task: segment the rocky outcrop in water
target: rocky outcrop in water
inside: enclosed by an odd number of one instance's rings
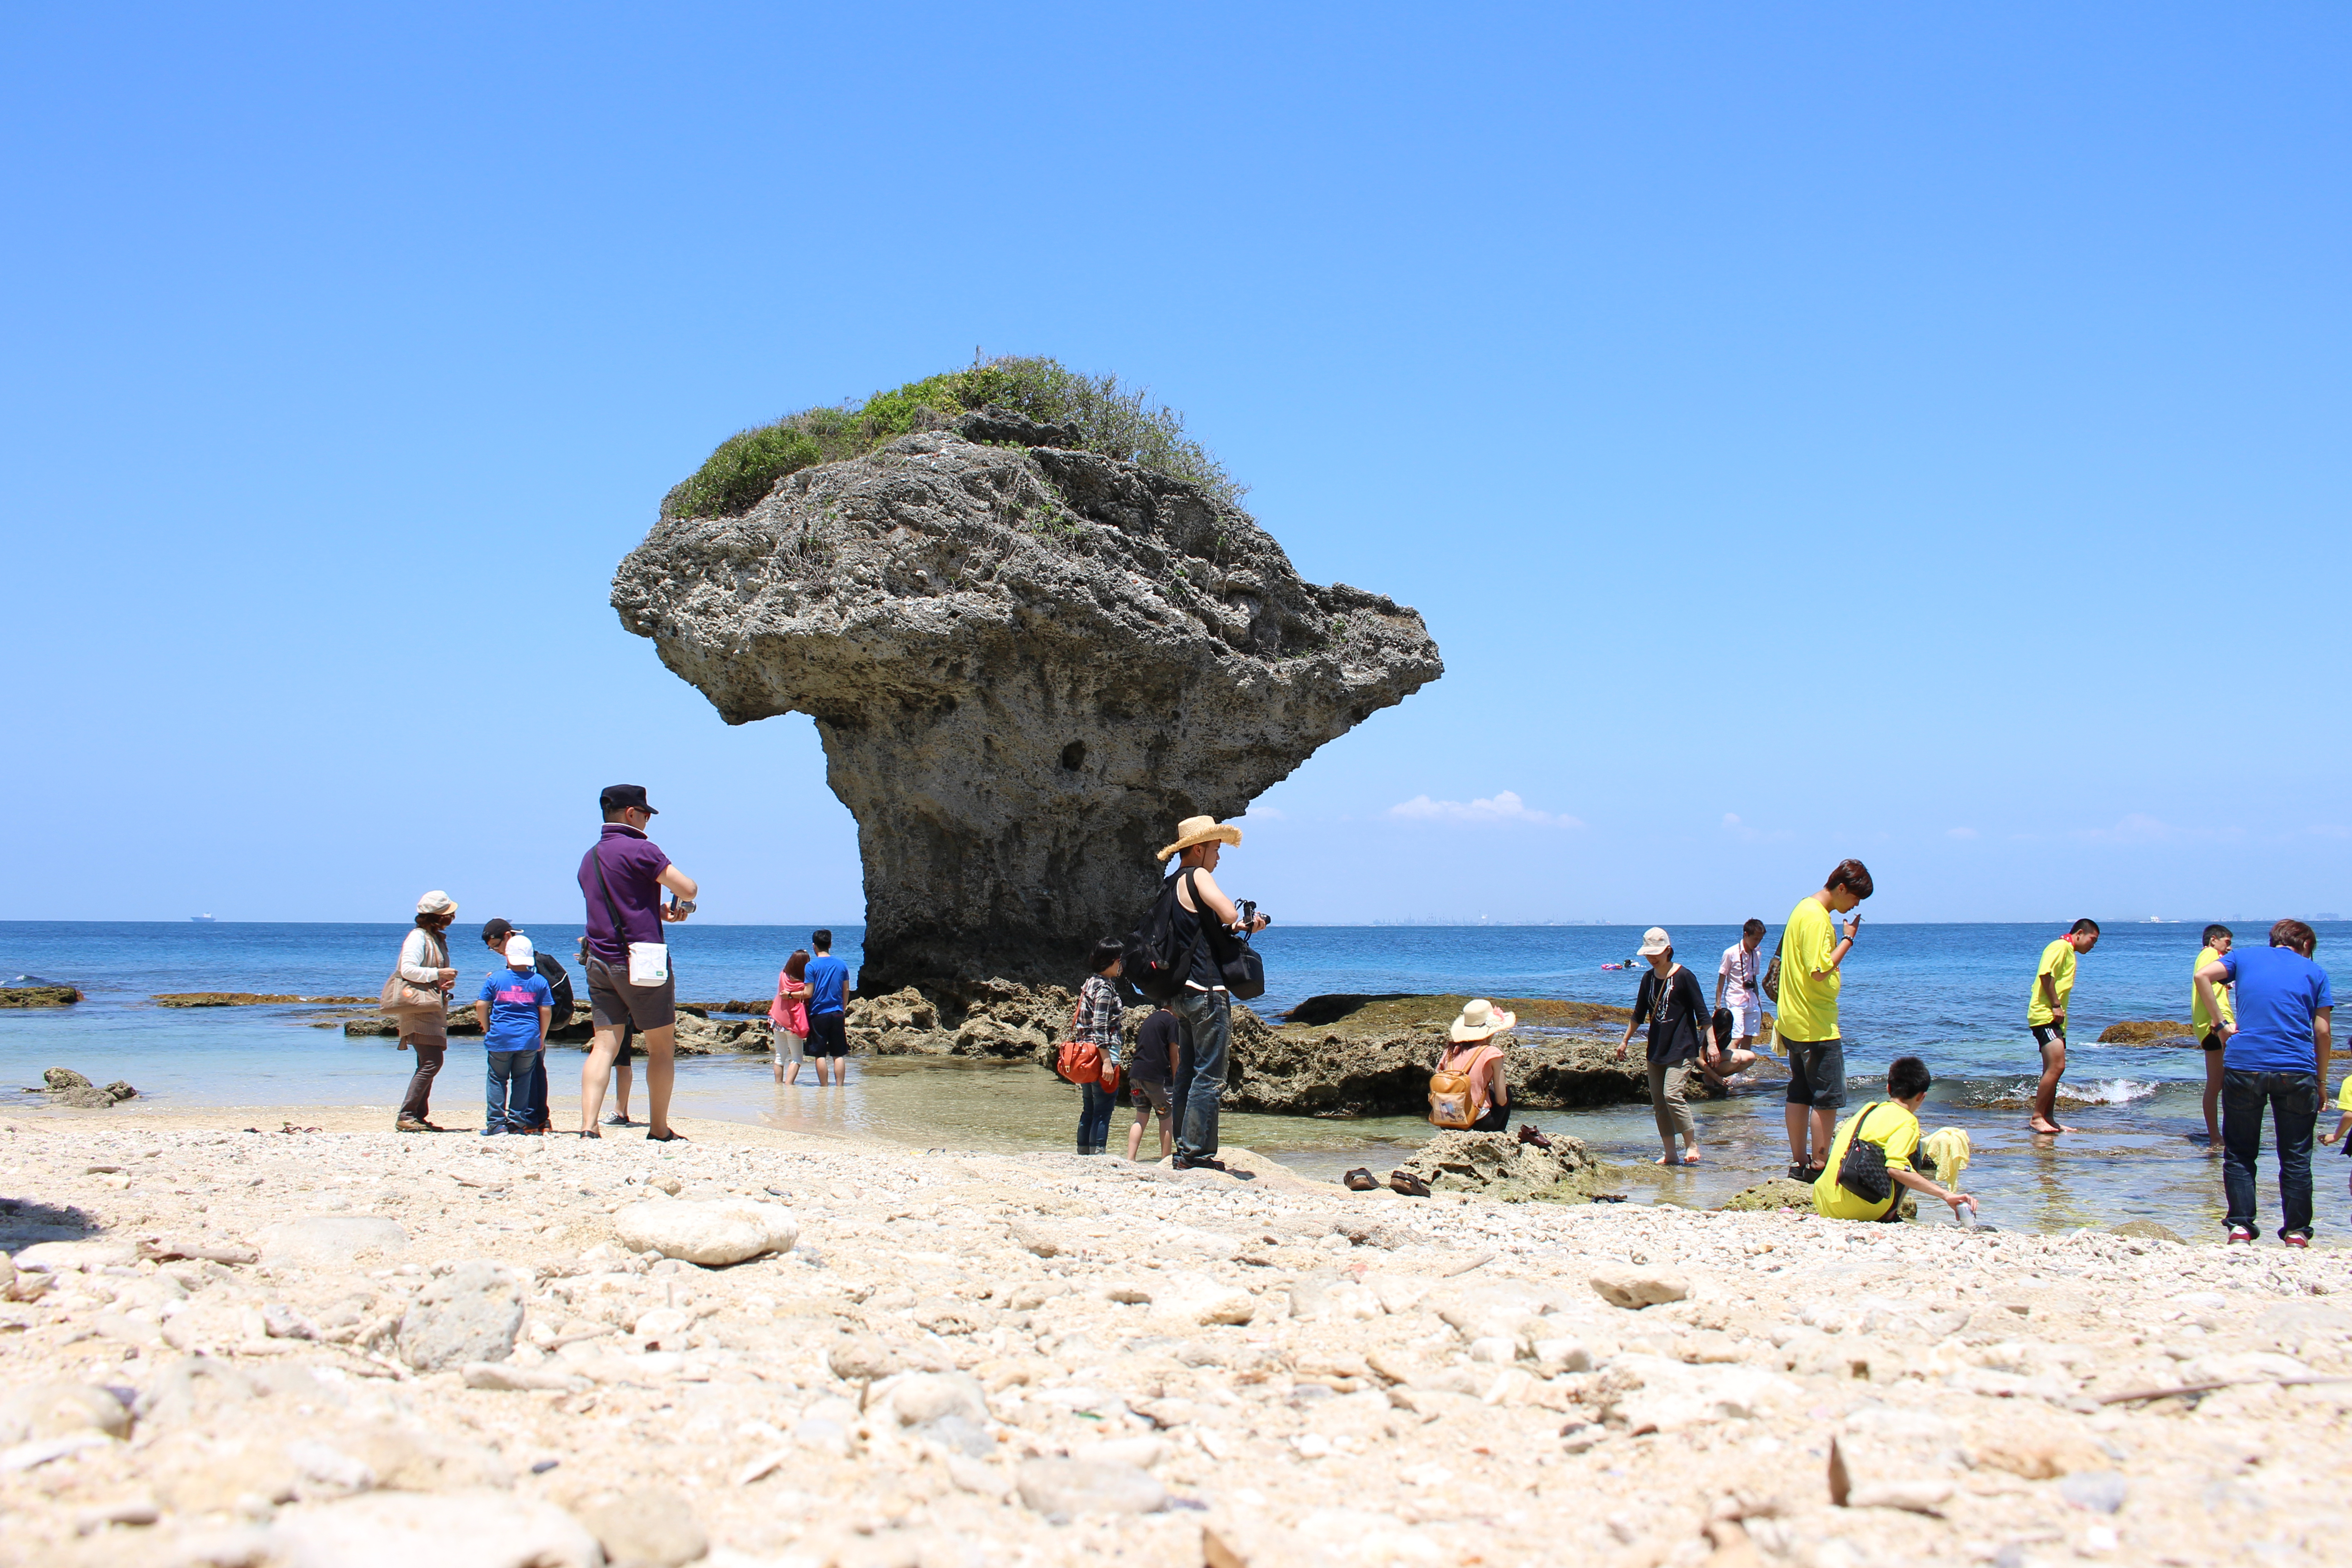
[[[20,1009],[72,1006],[83,999],[82,993],[73,986],[39,985],[0,988],[0,1009]]]
[[[1234,1041],[1236,1078],[1227,1102],[1244,1110],[1318,1115],[1412,1115],[1426,1113],[1428,1079],[1447,1040],[1445,1029],[1467,998],[1457,996],[1316,997],[1296,1008],[1281,1028],[1244,1027],[1237,1013]],[[1555,1109],[1647,1101],[1646,1077],[1638,1051],[1621,1062],[1612,1057],[1628,1010],[1593,1004],[1548,1000],[1511,1000],[1498,1004],[1517,1012],[1521,1025],[1506,1041],[1505,1070],[1514,1107]]]
[[[2198,1044],[2194,1029],[2186,1021],[2126,1019],[2110,1025],[2098,1035],[2096,1043],[2104,1045],[2193,1047]]]
[[[617,570],[611,600],[622,621],[735,725],[793,711],[812,715],[825,747],[830,786],[857,819],[867,907],[860,989],[871,996],[919,982],[1067,980],[1097,938],[1132,926],[1159,875],[1152,855],[1184,816],[1233,817],[1326,743],[1443,673],[1420,615],[1376,593],[1303,581],[1278,544],[1244,513],[1184,481],[1092,453],[1047,445],[1056,433],[989,413],[903,437],[866,456],[799,470],[740,517],[664,519]]]
[[[137,1096],[138,1092],[126,1082],[119,1080],[102,1086],[94,1086],[87,1077],[70,1069],[54,1067],[45,1071],[43,1086],[26,1092],[45,1094],[51,1104],[68,1108],[104,1109]]]

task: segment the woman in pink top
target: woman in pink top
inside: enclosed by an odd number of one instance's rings
[[[803,1050],[810,1029],[805,1007],[813,993],[803,976],[811,956],[804,950],[794,950],[779,977],[777,993],[770,1010],[774,1046],[772,1057],[775,1082],[783,1083],[795,1082],[803,1060]]]

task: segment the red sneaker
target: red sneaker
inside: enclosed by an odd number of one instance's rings
[[[2232,1226],[2229,1230],[2225,1246],[2252,1245],[2255,1239],[2253,1232],[2248,1228]]]
[[[2284,1245],[2290,1248],[2308,1249],[2311,1237],[2304,1233],[2290,1233],[2283,1238]]]

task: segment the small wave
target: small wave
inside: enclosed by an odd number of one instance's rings
[[[2055,1100],[2061,1107],[2121,1105],[2149,1099],[2176,1085],[2124,1078],[2106,1080],[2086,1080],[2062,1083]],[[1948,1103],[1976,1108],[2029,1107],[2038,1088],[2038,1078],[2025,1078],[2011,1082],[1965,1080],[1955,1085]]]

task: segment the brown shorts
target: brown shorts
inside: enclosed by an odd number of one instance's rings
[[[586,964],[593,1026],[599,1030],[630,1025],[642,1033],[672,1026],[675,1021],[675,973],[659,987],[638,987],[629,982],[626,964],[614,967],[591,956]]]

